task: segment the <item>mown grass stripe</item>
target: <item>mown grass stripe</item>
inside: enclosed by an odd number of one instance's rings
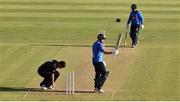
[[[175,58],[176,54],[171,54],[175,51],[172,49],[166,49],[162,50],[161,48],[158,49],[153,49],[149,50],[147,49],[140,53],[138,54],[140,54],[136,61],[134,62],[136,67],[136,69],[135,70],[132,66],[129,79],[126,80],[126,85],[124,85],[127,92],[132,93],[139,95],[141,95],[141,99],[145,99],[149,97],[148,94],[151,95],[155,93],[161,95],[170,95],[166,97],[174,97],[172,96],[177,95],[176,91],[178,87],[178,72],[177,68],[172,68],[172,62],[177,59]],[[162,99],[163,97],[164,96],[160,96],[156,99]],[[145,95],[143,93],[149,93]],[[142,64],[143,61],[147,61],[143,63]],[[168,55],[166,54],[169,53]]]
[[[128,10],[95,10],[81,9],[0,9],[1,14],[2,13],[7,13],[5,12],[10,13],[25,13],[23,12],[28,13],[64,13],[62,14],[67,13],[77,13],[75,12],[80,13],[126,13],[130,11]]]
[[[4,6],[0,6],[0,9],[58,9],[65,10],[74,9],[72,10],[76,9],[74,10],[78,9],[83,10],[87,9],[88,10],[127,10],[131,11],[130,10],[129,6],[116,6],[118,7],[110,6],[94,6],[96,7],[88,6],[83,6],[85,7],[79,6],[76,7],[72,6],[59,6],[47,5],[43,5],[29,6],[19,5],[21,6],[11,5],[2,5]],[[172,8],[161,7],[161,9],[158,8],[160,7],[146,7],[142,6],[144,7],[139,7],[139,10],[149,10],[154,11],[152,10],[157,11],[180,11],[180,8],[178,7],[170,7]]]
[[[131,4],[129,3],[83,3],[67,2],[0,2],[0,5],[51,5],[66,6],[128,6]],[[152,7],[179,7],[180,5],[180,4],[176,3],[178,4],[171,3],[173,4],[169,4],[161,3],[157,4],[153,3],[154,4],[150,3],[138,3],[139,6]]]
[[[31,83],[32,79],[33,81],[36,76],[37,78],[37,70],[40,65],[41,64],[45,62],[45,61],[52,60],[54,56],[61,48],[62,47],[42,47],[42,48],[35,52],[31,57],[21,64],[18,69],[13,72],[17,74],[16,75],[12,75],[9,77],[16,77],[19,81],[18,80],[15,85],[24,87],[30,84],[28,83]],[[37,49],[39,47],[33,47],[33,49]],[[39,85],[39,83],[35,83],[37,84],[38,87]],[[21,82],[20,80],[24,80],[22,81]],[[20,76],[25,76],[23,77]]]
[[[2,72],[4,71],[8,68],[6,68],[5,67],[9,64],[7,63],[14,62],[15,62],[19,56],[20,58],[21,54],[22,56],[21,51],[24,52],[28,49],[27,47],[23,46],[21,46],[21,47],[11,52],[13,53],[9,54],[7,52],[8,55],[6,56],[10,56],[4,59],[3,59],[2,63],[4,64],[1,66],[1,70],[2,69],[4,70],[0,71]],[[5,68],[5,69],[4,69],[2,68]]]
[[[80,13],[118,13],[125,14],[129,14],[129,10],[115,10],[101,9],[102,10],[98,9],[100,10],[96,9],[95,10],[87,9],[0,9],[0,13],[6,12],[9,13],[25,13],[23,12],[28,13],[77,13],[75,12]],[[180,11],[176,11],[170,10],[166,11],[158,10],[143,10],[142,12],[145,14],[153,14],[151,13],[156,14],[180,14]]]
[[[20,72],[21,70],[19,68],[24,62],[30,58],[31,58],[32,55],[36,53],[36,50],[37,52],[40,48],[33,49],[32,47],[24,46],[20,48],[13,53],[12,53],[10,57],[8,57],[5,61],[4,59],[1,67],[2,71],[0,72],[1,78],[1,82],[3,83],[0,83],[2,85],[13,85],[13,83],[15,84],[18,79],[15,79],[19,76],[16,76],[17,73],[15,73],[16,70]],[[15,75],[14,77],[11,77],[11,75]],[[26,71],[28,71],[27,68]],[[20,77],[22,77],[21,75]]]
[[[58,13],[29,13],[23,12],[25,13],[2,13],[2,16],[0,17],[62,17],[73,18],[71,17],[76,18],[80,18],[80,17],[84,18],[88,17],[93,18],[110,18],[114,17],[114,18],[118,17],[125,18],[126,16],[126,20],[128,18],[129,14],[117,13],[84,13],[86,14],[80,13],[64,13],[66,14]],[[145,16],[143,17],[150,18],[154,18],[161,19],[159,18],[166,19],[175,19],[180,18],[180,15],[178,14],[169,14],[171,15],[163,14],[154,14],[148,13],[143,15]]]
[[[11,21],[15,21],[19,22],[20,21],[27,22],[25,21],[29,22],[27,21],[31,22],[30,21],[34,22],[32,21],[37,22],[58,22],[56,21],[61,22],[85,22],[89,21],[94,22],[103,22],[108,21],[115,22],[116,17],[115,19],[115,17],[107,18],[101,17],[103,18],[85,17],[74,17],[76,18],[71,17],[65,18],[67,17],[13,17],[7,16],[5,17],[0,17],[0,21],[3,21],[5,23],[9,23],[7,22],[11,23]],[[145,24],[146,22],[165,23],[173,22],[180,23],[180,19],[178,18],[146,18],[145,20]],[[127,20],[127,18],[123,17],[120,16],[120,17],[122,21],[122,22],[126,22]],[[0,26],[4,26],[2,25],[0,25]]]
[[[179,74],[177,65],[179,64],[175,63],[177,64],[173,63],[177,61],[177,56],[176,51],[180,49],[175,48],[173,49],[165,49],[162,51],[160,52],[162,52],[162,56],[163,56],[165,57],[161,57],[158,61],[161,63],[157,66],[157,68],[161,68],[161,71],[160,69],[158,75],[159,80],[156,79],[159,86],[158,85],[157,90],[159,90],[160,93],[161,91],[163,95],[167,97],[171,97],[178,98],[177,96],[178,92],[177,91],[179,87],[178,84],[180,81],[178,79]]]
[[[10,55],[12,54],[16,51],[20,49],[19,48],[23,47],[21,46],[11,46],[3,45],[5,46],[0,48],[1,50],[1,58],[2,62],[3,60],[7,60],[9,57],[13,57]]]

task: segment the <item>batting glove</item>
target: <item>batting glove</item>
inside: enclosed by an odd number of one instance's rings
[[[112,50],[111,48],[112,54],[114,54],[115,55],[119,53],[119,51],[117,49],[113,48]]]
[[[115,51],[116,56],[119,52],[119,50],[115,50]]]
[[[144,29],[144,25],[142,23],[141,27],[142,31]]]

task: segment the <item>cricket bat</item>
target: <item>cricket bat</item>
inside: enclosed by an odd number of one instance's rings
[[[119,50],[120,45],[123,34],[119,33],[121,34],[118,34],[118,36],[115,46],[115,50]],[[116,56],[116,54],[114,54],[114,59]]]
[[[115,46],[115,50],[118,50],[119,48],[122,37],[123,34],[120,33],[118,36]]]
[[[126,32],[124,42],[124,48],[126,45],[126,43],[128,32]]]

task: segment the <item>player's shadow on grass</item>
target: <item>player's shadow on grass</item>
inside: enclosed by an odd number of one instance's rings
[[[0,92],[59,92],[64,93],[67,91],[63,90],[45,90],[47,91],[42,90],[39,88],[32,88],[18,87],[0,87]],[[80,90],[78,91],[78,90],[74,92],[76,93],[95,93],[93,91],[87,90]]]
[[[0,87],[0,92],[15,92],[22,91],[20,92],[27,91],[32,91],[37,92],[35,91],[40,91],[40,89],[38,88],[31,88],[17,87]]]

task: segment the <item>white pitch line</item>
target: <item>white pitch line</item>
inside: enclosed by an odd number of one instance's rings
[[[24,95],[22,99],[26,99],[24,98],[29,94],[29,90],[28,89],[25,95]]]
[[[115,95],[115,88],[112,93],[111,98],[113,99]]]

